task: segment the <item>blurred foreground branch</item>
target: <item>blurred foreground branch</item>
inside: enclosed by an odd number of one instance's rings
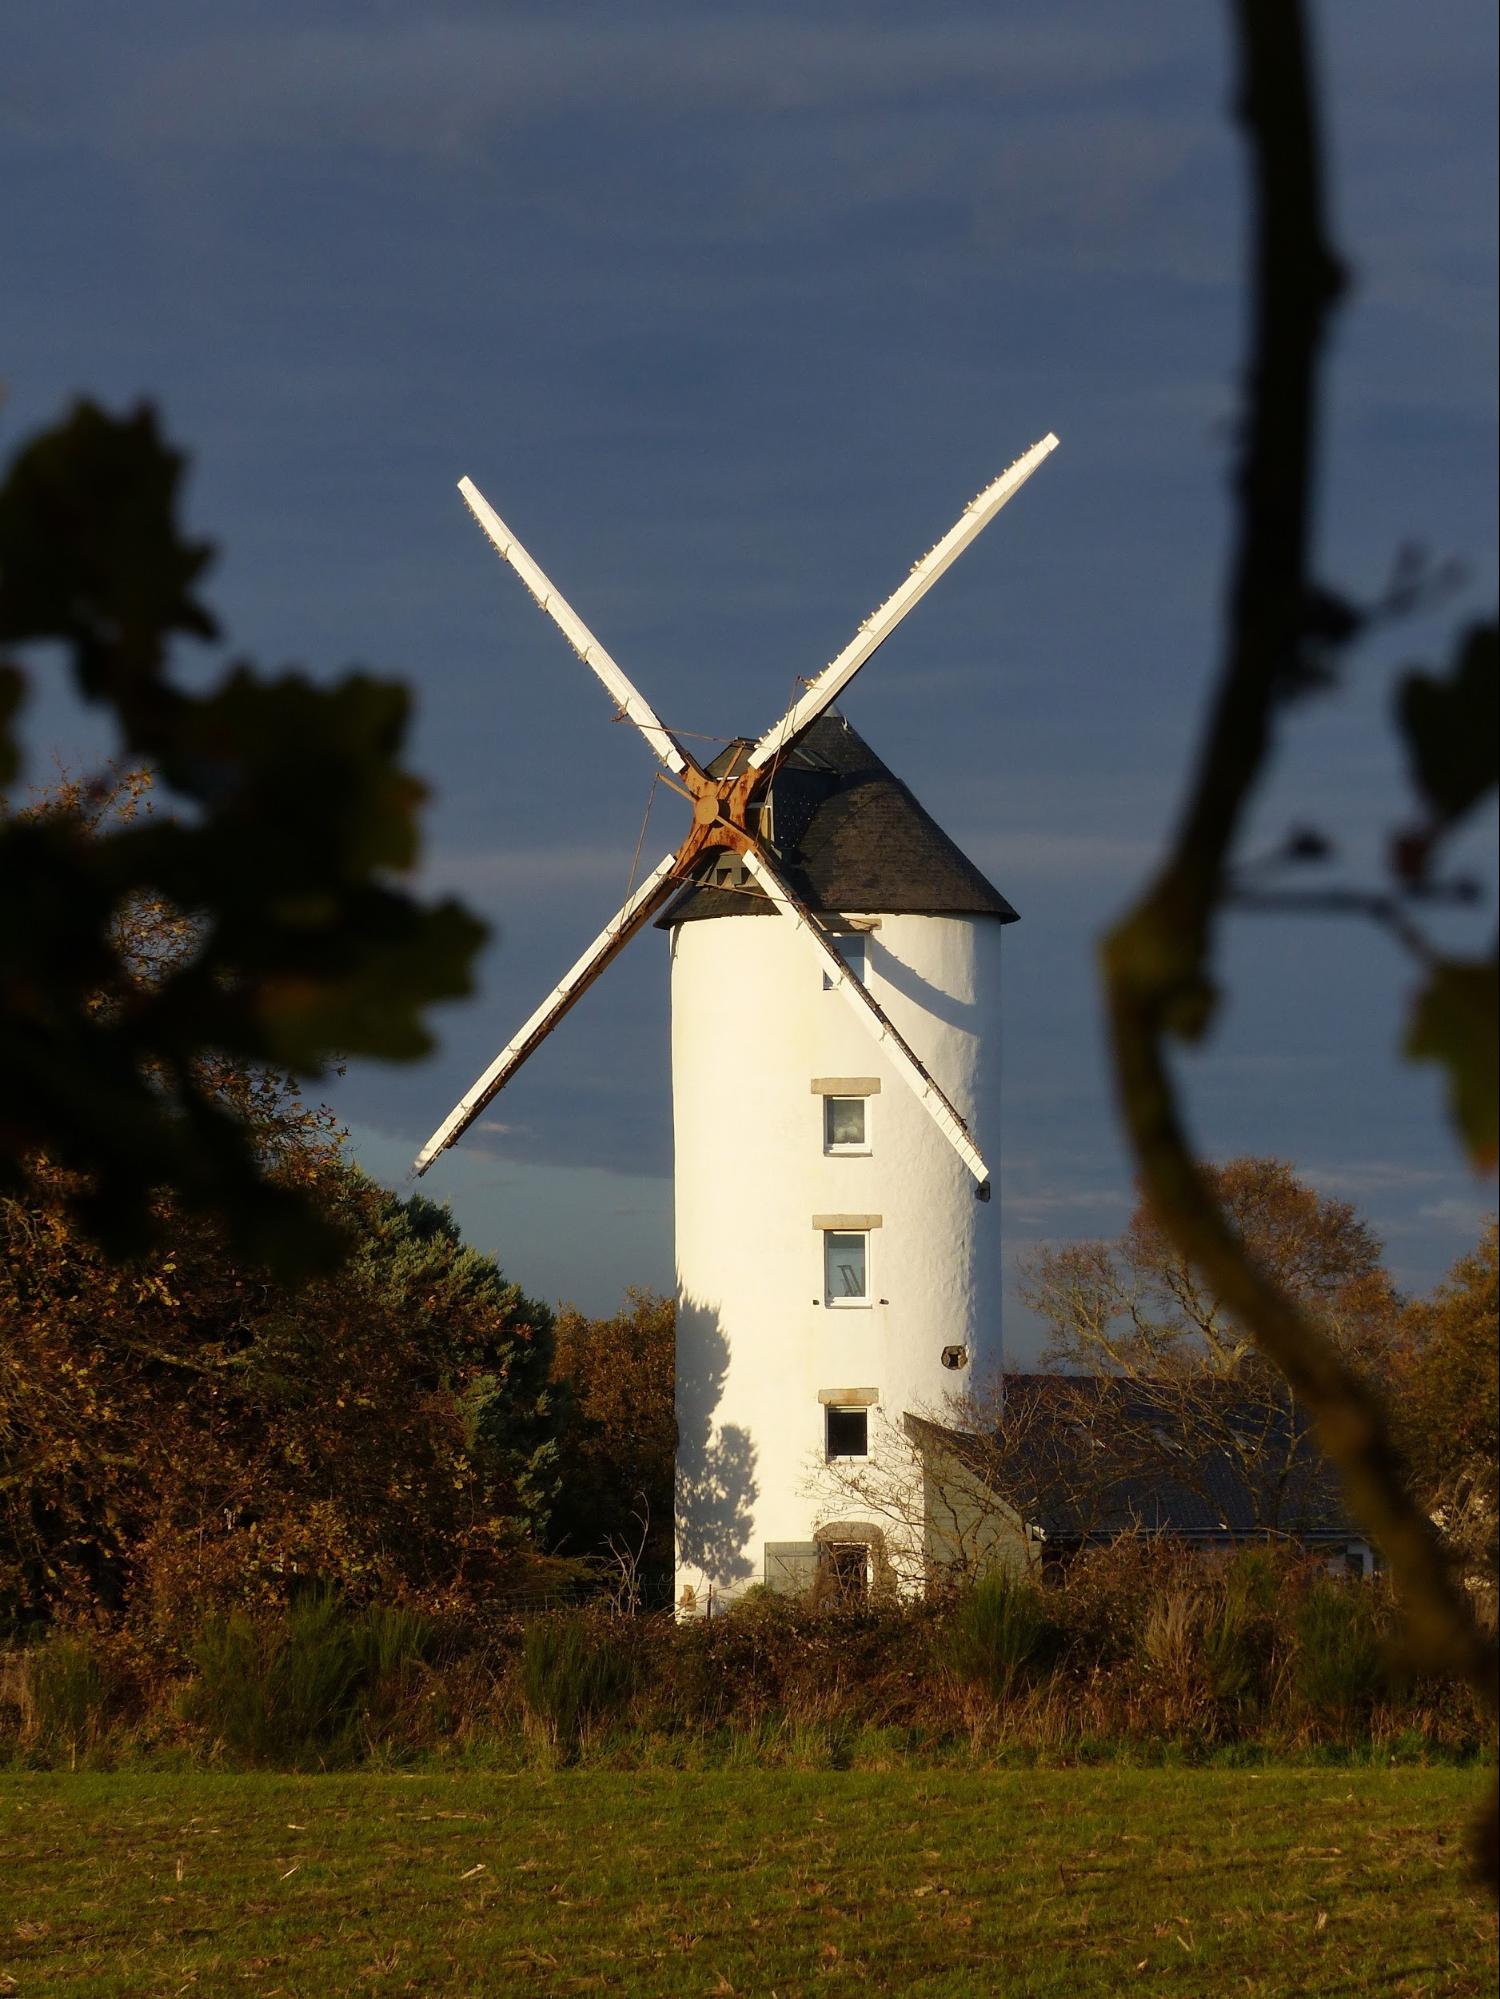
[[[119,810],[119,777],[66,786],[42,807],[0,813],[0,1194],[26,1196],[42,1163],[66,1176],[47,1184],[95,1239],[114,1255],[140,1253],[162,1233],[161,1195],[224,1222],[237,1249],[291,1276],[338,1256],[343,1238],[285,1175],[240,1098],[258,1071],[316,1079],[346,1056],[412,1061],[430,1050],[429,1005],[467,993],[483,927],[453,900],[427,904],[409,891],[426,788],[401,763],[411,700],[403,684],[356,671],[331,681],[234,661],[201,693],[173,676],[173,655],[183,641],[211,642],[219,628],[197,589],[213,551],[181,533],[177,507],[184,460],[164,439],[149,406],[119,418],[83,401],[61,423],[27,441],[0,478],[0,792],[20,776],[22,752],[11,726],[31,685],[66,663],[77,695],[113,722],[130,810]],[[166,949],[137,950],[146,911]],[[172,809],[151,811],[147,785]]]
[[[1318,121],[1306,25],[1298,0],[1235,0],[1242,123],[1255,185],[1253,324],[1225,647],[1206,736],[1172,850],[1148,890],[1103,942],[1103,963],[1119,1101],[1147,1199],[1156,1217],[1305,1405],[1343,1478],[1351,1506],[1390,1566],[1405,1604],[1413,1647],[1424,1666],[1465,1680],[1492,1713],[1496,1705],[1495,1654],[1404,1472],[1379,1395],[1340,1353],[1328,1327],[1253,1261],[1189,1143],[1167,1059],[1168,1038],[1197,1040],[1208,1026],[1216,1002],[1210,971],[1215,925],[1227,898],[1233,845],[1271,755],[1277,708],[1327,680],[1330,658],[1355,630],[1358,617],[1317,585],[1310,563],[1310,526],[1317,444],[1319,370],[1326,331],[1345,278],[1326,231]],[[1464,966],[1468,1004],[1452,1050],[1422,1040],[1424,998],[1407,1052],[1440,1054],[1449,1064],[1461,1122],[1477,1158],[1494,1151],[1484,1120],[1482,1037],[1494,1038],[1493,973],[1483,964]],[[1444,828],[1440,784],[1429,784],[1415,743],[1419,779],[1434,805],[1433,832]],[[1465,778],[1469,802],[1485,793],[1484,772]],[[1483,677],[1483,632],[1468,640],[1464,669],[1477,643]],[[1493,1865],[1494,1819],[1486,1831],[1487,1858]]]

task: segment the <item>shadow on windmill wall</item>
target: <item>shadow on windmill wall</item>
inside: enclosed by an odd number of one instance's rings
[[[715,1306],[683,1296],[679,1302],[677,1322],[677,1446],[675,1506],[678,1561],[723,1585],[746,1584],[757,1571],[746,1552],[753,1526],[758,1487],[754,1476],[756,1451],[749,1432],[742,1425],[715,1422],[727,1372],[728,1346]]]
[[[899,958],[876,938],[870,953],[871,971],[892,989],[945,1025],[972,1034],[979,1031],[977,1002],[961,1000],[934,984]]]

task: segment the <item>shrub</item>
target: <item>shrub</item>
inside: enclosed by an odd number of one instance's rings
[[[1038,1658],[1052,1630],[1043,1593],[1030,1578],[1001,1571],[983,1577],[958,1603],[939,1642],[946,1663],[963,1679],[980,1684],[999,1698],[1009,1695]]]
[[[53,1754],[66,1754],[71,1765],[96,1742],[102,1729],[109,1694],[106,1676],[91,1641],[81,1636],[57,1633],[28,1654],[25,1673],[24,1730],[37,1746]]]
[[[356,1747],[358,1719],[356,1696],[368,1674],[369,1638],[362,1639],[335,1593],[321,1589],[304,1594],[279,1614],[234,1613],[209,1619],[191,1653],[198,1675],[186,1702],[189,1718],[204,1724],[235,1758],[254,1764],[320,1766],[349,1760]]]
[[[427,1669],[438,1651],[438,1630],[430,1618],[408,1606],[370,1605],[353,1621],[353,1636],[358,1663],[359,1718],[367,1749],[379,1741],[420,1739],[425,1726],[416,1697],[420,1686],[430,1691],[432,1676]]]
[[[1206,1618],[1204,1597],[1191,1578],[1182,1577],[1153,1597],[1147,1610],[1140,1637],[1141,1652],[1149,1667],[1181,1689],[1197,1679],[1202,1659],[1201,1644]]]
[[[1259,1621],[1240,1597],[1227,1592],[1202,1625],[1201,1642],[1207,1689],[1216,1702],[1230,1706],[1239,1706],[1256,1699],[1262,1690],[1263,1648],[1260,1643]]]
[[[1057,1603],[1056,1615],[1065,1632],[1067,1649],[1073,1662],[1091,1671],[1139,1657],[1147,1611],[1157,1595],[1168,1589],[1184,1571],[1184,1554],[1163,1536],[1122,1535],[1112,1542],[1081,1551],[1067,1568],[1061,1583],[1047,1595]]]
[[[1202,1648],[1209,1691],[1218,1703],[1237,1708],[1261,1703],[1269,1694],[1271,1667],[1275,1651],[1277,1602],[1287,1563],[1266,1549],[1249,1549],[1238,1552],[1224,1568],[1218,1600],[1203,1623]]]
[[[1341,1722],[1368,1710],[1383,1687],[1385,1659],[1375,1591],[1360,1583],[1339,1582],[1325,1576],[1312,1583],[1297,1609],[1294,1625],[1297,1643],[1294,1678],[1297,1694],[1306,1708],[1323,1720]]]
[[[578,1611],[542,1615],[526,1626],[520,1656],[520,1690],[530,1720],[544,1730],[552,1744],[575,1749],[590,1731],[624,1705],[634,1679],[632,1660],[617,1631],[606,1620]]]
[[[1284,1584],[1305,1563],[1306,1557],[1285,1547],[1266,1545],[1242,1547],[1231,1556],[1222,1573],[1226,1594],[1245,1612],[1265,1617],[1275,1614]]]
[[[364,1610],[353,1624],[353,1637],[363,1679],[373,1688],[391,1684],[404,1692],[419,1666],[430,1657],[436,1646],[436,1628],[428,1617],[407,1606],[373,1605]]]
[[[481,1625],[465,1609],[416,1611],[403,1601],[358,1611],[317,1590],[285,1608],[220,1613],[202,1624],[193,1647],[198,1674],[184,1697],[176,1656],[142,1649],[127,1628],[100,1627],[0,1650],[0,1754],[60,1761],[205,1752],[233,1762],[292,1768],[437,1754],[518,1764],[542,1751],[547,1759],[664,1757],[699,1768],[727,1762],[834,1765],[878,1755],[1099,1756],[1359,1743],[1469,1753],[1494,1739],[1492,1726],[1469,1694],[1411,1673],[1396,1682],[1381,1643],[1393,1612],[1381,1584],[1333,1582],[1319,1563],[1296,1553],[1262,1549],[1215,1566],[1162,1542],[1099,1551],[1074,1563],[1056,1588],[1027,1575],[996,1575],[944,1610],[928,1604],[846,1606],[834,1616],[791,1598],[757,1592],[712,1620],[500,1608]],[[183,1711],[202,1727],[183,1740]]]

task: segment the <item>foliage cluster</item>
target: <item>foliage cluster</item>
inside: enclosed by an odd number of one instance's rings
[[[554,1344],[552,1312],[524,1296],[428,1202],[391,1198],[347,1163],[330,1115],[307,1106],[290,1077],[220,1055],[200,1055],[196,1074],[250,1139],[267,1201],[283,1198],[341,1257],[289,1286],[282,1258],[248,1252],[239,1226],[166,1186],[150,1196],[142,1246],[123,1258],[102,1242],[79,1205],[88,1178],[40,1152],[29,1155],[22,1187],[0,1194],[0,1620],[15,1628],[46,1621],[123,1620],[142,1645],[182,1649],[205,1608],[259,1610],[319,1580],[364,1598],[458,1609],[557,1587],[600,1563],[633,1591],[670,1566],[673,1330],[671,1301],[633,1292],[623,1313],[599,1322],[565,1309]],[[110,943],[123,994],[153,992],[200,952],[205,917],[141,891],[115,908]],[[138,770],[96,788],[67,781],[13,821],[100,845],[154,816],[156,784]]]
[[[1492,1219],[1474,1253],[1460,1259],[1432,1297],[1412,1302],[1405,1315],[1403,1340],[1391,1359],[1395,1423],[1418,1486],[1473,1587],[1477,1582],[1493,1608],[1500,1567],[1497,1528],[1500,1522],[1500,1289],[1497,1285],[1497,1225]]]
[[[37,1168],[30,1199],[0,1198],[0,1609],[13,1631],[43,1622],[123,1624],[143,1649],[180,1655],[207,1610],[257,1612],[319,1580],[362,1600],[438,1608],[509,1594],[534,1582],[557,1473],[557,1429],[549,1380],[551,1316],[461,1240],[448,1214],[421,1200],[397,1201],[346,1163],[325,1121],[264,1080],[261,1112],[282,1130],[282,1171],[354,1246],[343,1265],[293,1290],[232,1249],[219,1222],[160,1196],[153,1216],[158,1247],[127,1262],[112,1261],[76,1226],[55,1168]]]
[[[219,636],[200,589],[213,549],[183,533],[178,513],[184,464],[147,406],[120,418],[82,401],[59,424],[27,441],[0,478],[0,793],[23,768],[14,724],[30,682],[66,663],[76,694],[115,723],[121,761],[151,771],[178,811],[101,822],[90,786],[49,812],[0,814],[0,929],[8,943],[0,991],[0,1193],[24,1194],[38,1154],[62,1171],[50,1193],[113,1252],[162,1244],[186,1214],[216,1217],[241,1253],[290,1272],[329,1264],[343,1240],[295,1182],[268,1170],[259,1130],[221,1086],[221,1070],[319,1076],[348,1055],[410,1060],[431,1048],[424,1008],[467,991],[483,928],[454,902],[423,906],[400,883],[416,862],[423,787],[399,762],[410,702],[405,686],[357,672],[322,682],[294,669],[266,675],[241,658],[195,689],[176,673],[175,651]],[[121,939],[120,920],[145,903],[192,920],[192,947],[171,952],[144,976]],[[174,1196],[169,1216],[156,1203],[162,1189]]]
[[[589,1318],[570,1305],[558,1311],[553,1334],[553,1377],[568,1399],[566,1464],[552,1520],[553,1544],[559,1551],[592,1559],[608,1572],[628,1602],[658,1607],[670,1601],[673,1554],[672,1520],[674,1463],[677,1441],[674,1401],[675,1357],[675,1300],[632,1286],[621,1311],[607,1318]]]

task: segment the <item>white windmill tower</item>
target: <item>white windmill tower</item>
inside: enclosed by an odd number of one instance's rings
[[[1000,928],[1016,914],[830,706],[866,661],[1058,444],[1050,433],[986,488],[790,709],[759,741],[740,740],[705,768],[690,755],[467,478],[459,488],[486,534],[646,740],[694,814],[682,845],[661,860],[421,1149],[418,1175],[459,1138],[631,938],[656,917],[670,933],[677,1275],[677,1591],[686,1608],[757,1581],[797,1590],[829,1563],[854,1587],[878,1568],[889,1524],[820,1518],[809,1464],[870,1451],[878,1425],[937,1404],[975,1368],[999,1366],[999,1215],[989,1202],[991,1173],[975,1139],[997,1114]]]

